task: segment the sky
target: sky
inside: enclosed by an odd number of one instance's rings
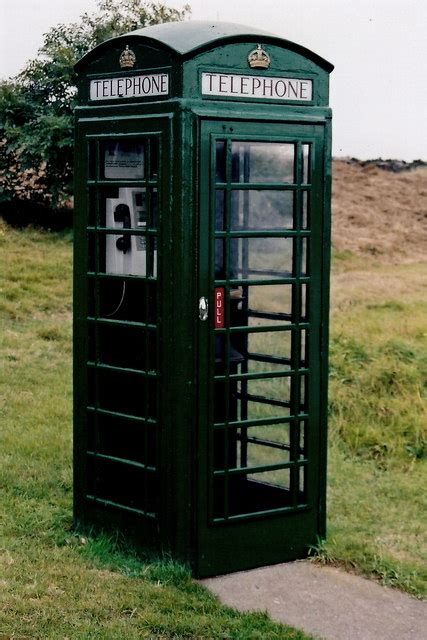
[[[187,0],[192,8],[192,19],[234,22],[266,30],[311,49],[335,65],[331,78],[331,105],[333,109],[333,152],[335,156],[352,156],[362,158],[397,158],[409,161],[420,158],[427,161],[427,128],[426,124],[427,82],[427,0],[260,0]],[[35,57],[44,33],[57,24],[78,21],[82,13],[96,10],[96,0],[0,0],[0,78],[5,79],[19,72],[30,58]],[[164,0],[164,4],[178,8],[185,4],[185,0]]]

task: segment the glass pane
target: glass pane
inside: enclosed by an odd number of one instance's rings
[[[290,469],[279,469],[279,470],[256,473],[252,472],[251,474],[248,474],[248,480],[253,480],[259,482],[271,484],[288,490],[290,489]],[[286,506],[285,504],[281,503],[275,505],[277,509],[280,506]]]
[[[251,183],[294,183],[294,167],[295,145],[289,144],[271,142],[258,142],[234,141],[232,144],[232,182]]]
[[[89,469],[87,475],[89,480],[88,493],[102,499],[109,500],[119,504],[149,512],[156,511],[156,498],[158,491],[156,473],[117,462],[94,457],[88,455],[88,463]]]
[[[95,211],[98,211],[98,227],[118,231],[110,234],[98,233],[99,272],[106,273],[147,276],[147,259],[148,261],[148,275],[157,275],[157,249],[152,242],[149,254],[147,258],[147,245],[145,233],[148,227],[152,230],[156,228],[158,217],[158,193],[156,187],[143,188],[113,187],[106,187],[98,191],[92,190],[90,194],[90,224],[94,225],[96,221]],[[89,253],[89,270],[96,271],[96,243],[95,236],[91,234]],[[128,233],[131,228],[143,233],[136,234]],[[124,229],[125,233],[119,233]]]
[[[301,330],[301,345],[300,362],[300,366],[305,367],[309,366],[308,365],[308,331],[304,330]]]
[[[88,233],[87,238],[87,270],[90,272],[98,272],[97,249],[97,239],[95,233]]]
[[[225,190],[216,190],[215,195],[216,199],[215,210],[215,231],[225,231]]]
[[[256,285],[246,286],[242,286],[242,306],[247,314],[250,325],[260,325],[289,322],[292,308],[292,285]]]
[[[307,470],[306,466],[300,466],[298,470],[298,503],[302,503],[306,501],[306,482]]]
[[[301,288],[301,320],[304,321],[308,321],[308,304],[307,306],[308,285],[302,283]]]
[[[118,279],[103,278],[96,283],[93,279],[89,279],[88,296],[88,312],[90,317],[96,317],[96,307],[95,303],[97,286],[99,291],[99,317],[114,320],[124,320],[136,322],[155,324],[157,320],[157,307],[156,303],[157,297],[156,289],[157,281],[146,281],[137,279],[125,281]]]
[[[156,342],[151,331],[146,332],[143,328],[138,327],[115,325],[100,325],[93,327],[94,335],[93,341],[98,340],[99,363],[109,365],[134,369],[145,371],[152,371],[156,370],[157,366]],[[93,353],[91,360],[95,360],[95,354]]]
[[[307,409],[308,403],[308,377],[307,375],[304,375],[300,376],[300,412],[304,413]]]
[[[145,176],[145,143],[143,142],[121,140],[119,141],[108,141],[103,143],[102,161],[103,163],[103,177],[106,179],[143,179]]]
[[[225,247],[226,241],[222,239],[216,239],[215,242],[215,280],[221,280],[225,279]]]
[[[147,206],[148,210],[147,213],[147,218],[148,226],[152,229],[157,229],[158,221],[158,192],[157,188],[150,188],[147,190],[148,198]],[[142,193],[145,190],[141,190]]]
[[[250,420],[286,416],[290,415],[290,378],[285,377],[262,380],[245,380],[237,382],[237,396],[240,406],[240,419],[246,419]]]
[[[287,507],[291,505],[290,478],[290,469],[283,469],[272,472],[251,473],[246,476],[229,477],[227,487],[227,495],[228,513],[225,512],[225,481],[223,477],[216,477],[214,481],[214,518],[221,518],[254,513]]]
[[[309,183],[311,179],[310,173],[311,145],[307,144],[302,144],[302,182],[305,184]]]
[[[309,218],[309,195],[310,195],[308,191],[302,191],[302,216],[301,223],[302,229],[308,229],[310,225]]]
[[[216,142],[216,182],[222,183],[226,182],[226,141],[220,140]]]
[[[301,259],[301,275],[308,275],[308,239],[306,238],[302,238],[301,245],[302,252]]]
[[[146,229],[149,218],[149,204],[153,208],[157,208],[157,189],[147,191],[147,188],[130,188],[124,187],[117,189],[111,189],[103,190],[100,194],[100,201],[101,221],[105,221],[104,223],[106,227],[115,229],[126,228],[131,228]],[[155,217],[152,212],[152,217]]]
[[[292,276],[292,262],[293,242],[291,238],[232,238],[230,241],[231,250],[230,261],[230,272],[229,277],[233,279],[263,279],[284,278]]]
[[[100,273],[147,276],[157,276],[157,250],[155,241],[151,240],[147,242],[147,237],[143,235],[128,234],[124,235],[114,233],[104,234],[99,236],[99,252],[101,257],[100,268]],[[150,254],[147,256],[147,249]],[[102,256],[106,257],[102,261]]]
[[[150,141],[151,158],[150,159],[150,177],[149,175],[150,180],[155,180],[158,178],[159,168],[159,138],[151,138]]]
[[[96,451],[103,454],[147,464],[151,466],[156,466],[156,452],[155,441],[156,432],[151,425],[146,425],[128,419],[105,415],[96,417],[94,413],[88,411],[87,418],[89,441],[89,451]],[[95,428],[98,421],[98,429]]]
[[[259,401],[264,404],[261,400],[274,401],[280,406],[280,403],[288,403],[290,400],[290,377],[286,376],[287,377],[280,377],[264,379],[259,379],[243,381],[239,381],[237,390],[243,393],[242,388],[244,382],[247,386],[245,389],[245,393],[252,398],[254,402]]]
[[[299,427],[300,431],[299,446],[299,457],[300,459],[307,458],[307,422],[305,421],[301,421]]]
[[[89,379],[89,402],[91,406],[98,406],[103,409],[133,416],[155,419],[156,415],[156,398],[157,380],[153,378],[145,378],[136,374],[125,373],[121,371],[96,370],[88,369]]]
[[[91,180],[95,180],[98,178],[97,171],[97,150],[98,144],[95,140],[88,143],[88,178]]]
[[[285,370],[290,368],[291,348],[291,331],[276,331],[274,332],[269,332],[251,333],[247,334],[247,367],[249,373]]]
[[[215,440],[214,445],[215,449],[214,464],[215,470],[255,467],[277,464],[287,464],[290,460],[290,432],[291,426],[287,424],[278,424],[273,426],[249,427],[228,427],[224,429],[217,429],[214,436]]]
[[[281,425],[254,427],[244,430],[245,432],[242,437],[242,447],[246,447],[247,451],[245,455],[246,459],[242,461],[241,467],[252,467],[286,463],[290,461],[290,424],[281,424]],[[246,436],[247,442],[244,441]]]
[[[232,190],[232,199],[231,230],[272,229],[290,229],[293,227],[294,193],[290,191],[247,190],[243,191],[237,190]]]

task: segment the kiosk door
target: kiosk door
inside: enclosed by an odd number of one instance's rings
[[[202,576],[303,557],[323,530],[324,434],[321,427],[322,398],[320,332],[322,297],[322,235],[324,126],[205,122],[201,130],[201,171],[199,321],[199,376],[200,420],[198,438],[198,573]]]

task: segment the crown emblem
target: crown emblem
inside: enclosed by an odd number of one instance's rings
[[[271,60],[270,57],[263,48],[259,44],[256,49],[250,52],[248,56],[248,63],[251,68],[260,69],[267,69],[270,65]]]
[[[131,68],[133,68],[136,61],[136,57],[133,51],[129,49],[130,48],[127,44],[125,49],[121,54],[119,59],[120,67],[124,69]]]

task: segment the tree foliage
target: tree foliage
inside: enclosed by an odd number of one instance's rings
[[[72,67],[88,51],[105,40],[142,27],[165,22],[182,20],[190,15],[191,9],[187,4],[181,9],[174,9],[157,2],[144,2],[140,0],[99,0],[96,14],[85,13],[77,23],[56,25],[46,35],[36,58],[30,61],[22,72],[12,79],[0,82],[0,200],[28,199],[53,206],[64,204],[72,195],[73,149],[73,111],[76,104],[76,77]]]

